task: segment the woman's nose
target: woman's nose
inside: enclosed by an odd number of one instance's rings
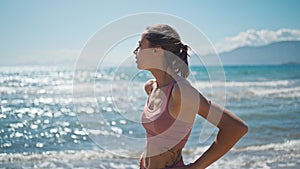
[[[133,52],[136,56],[139,49],[139,47],[137,47]]]

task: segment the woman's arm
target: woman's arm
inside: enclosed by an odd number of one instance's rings
[[[200,94],[200,100],[201,100],[199,112],[198,114],[205,118],[219,128],[219,131],[215,140],[208,150],[199,158],[191,165],[191,168],[199,169],[206,168],[221,157],[226,153],[238,142],[241,137],[247,133],[248,129],[247,124],[238,117],[226,109],[222,107],[207,100]]]
[[[151,79],[147,81],[144,85],[144,89],[147,95],[150,95],[151,91],[152,91],[153,85],[155,81],[154,79]]]
[[[201,169],[207,167],[217,160],[230,150],[239,140],[241,137],[247,133],[248,129],[247,124],[238,117],[226,109],[208,100],[200,93],[192,87],[188,85],[178,85],[180,86],[175,86],[174,95],[175,100],[177,100],[177,103],[181,104],[181,111],[179,111],[184,113],[179,113],[179,117],[182,117],[182,119],[191,121],[190,119],[194,118],[193,114],[198,114],[200,115],[214,125],[220,129],[215,140],[208,150],[192,164],[191,164],[183,168],[197,169]],[[186,114],[188,111],[192,113]]]

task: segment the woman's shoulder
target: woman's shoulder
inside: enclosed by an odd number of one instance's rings
[[[187,80],[181,80],[174,84],[174,86],[172,92],[172,97],[173,105],[179,105],[178,111],[172,112],[173,117],[177,117],[183,121],[190,123],[194,120],[195,114],[197,113],[199,102],[200,104],[199,99],[198,90],[193,87]],[[184,112],[182,115],[181,112]]]
[[[151,93],[153,86],[153,85],[155,81],[155,79],[151,79],[149,80],[144,84],[144,88],[147,95],[149,95]]]
[[[182,97],[182,93],[198,93],[198,90],[194,88],[188,80],[184,79],[185,80],[181,80],[174,84],[174,86],[172,92],[172,97],[176,99],[176,100],[181,98]]]

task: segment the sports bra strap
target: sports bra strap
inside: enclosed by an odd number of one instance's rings
[[[168,86],[166,93],[166,97],[168,101],[169,100],[171,93],[175,83],[176,83],[182,80],[182,78],[177,78],[173,80],[172,81]]]
[[[166,99],[169,100],[173,87],[176,82],[176,80],[173,80],[170,84],[170,86],[169,84],[166,92]]]

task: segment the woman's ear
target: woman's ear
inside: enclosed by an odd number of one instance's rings
[[[154,53],[158,54],[162,54],[163,53],[163,49],[159,46],[160,47],[155,47],[154,49]]]

